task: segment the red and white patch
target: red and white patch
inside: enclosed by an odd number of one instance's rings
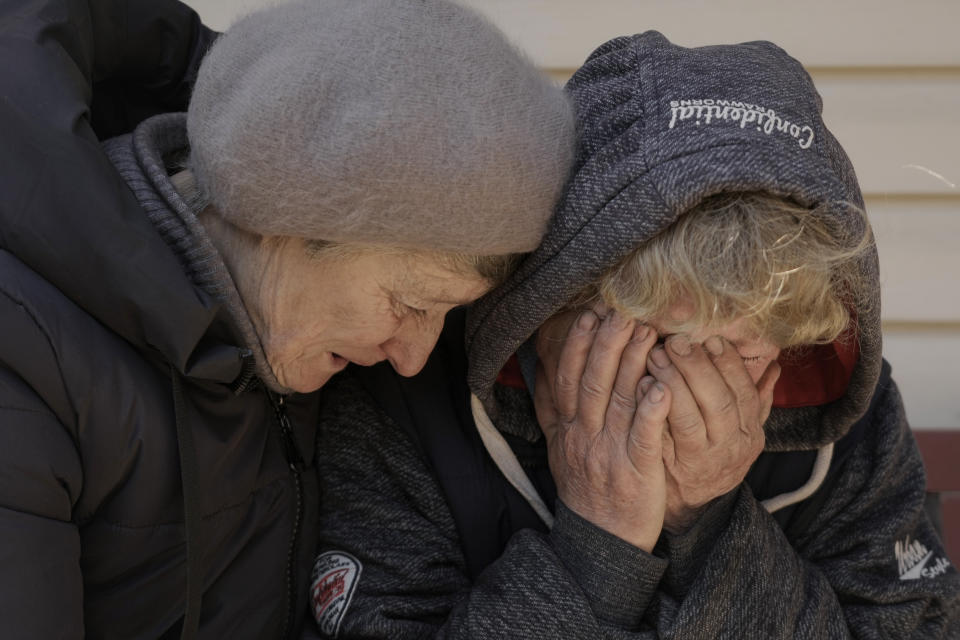
[[[342,620],[352,599],[362,568],[360,562],[350,554],[340,551],[329,551],[317,556],[312,573],[311,596],[314,616],[322,633],[330,637],[336,637]]]

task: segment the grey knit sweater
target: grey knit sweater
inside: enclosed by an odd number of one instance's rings
[[[786,532],[746,484],[715,500],[686,535],[664,535],[650,555],[589,524],[559,503],[550,533],[520,529],[476,581],[468,577],[459,536],[441,487],[413,442],[348,373],[328,384],[318,446],[322,490],[320,551],[347,564],[339,598],[319,598],[338,607],[325,613],[325,633],[344,638],[924,638],[960,638],[960,581],[923,509],[925,474],[894,382],[877,387],[881,364],[877,257],[870,252],[860,266],[872,288],[857,311],[859,355],[843,397],[820,405],[775,409],[765,427],[770,453],[821,449],[826,456],[875,399],[875,407],[861,439],[839,468],[822,506],[802,532]],[[576,171],[541,247],[523,263],[513,278],[474,307],[466,325],[470,386],[503,430],[523,419],[493,393],[497,372],[547,317],[634,247],[660,231],[704,197],[726,190],[764,190],[810,205],[832,203],[831,223],[839,239],[858,235],[857,217],[844,215],[848,204],[863,205],[850,162],[820,119],[820,99],[802,66],[769,42],[684,50],[654,32],[610,41],[595,52],[567,86],[577,105],[581,141]]]

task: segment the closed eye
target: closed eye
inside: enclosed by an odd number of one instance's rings
[[[424,318],[428,315],[428,311],[424,309],[419,308],[406,304],[402,304],[407,311],[407,312],[412,314],[419,318]]]
[[[408,316],[412,316],[419,320],[423,319],[428,315],[428,311],[419,307],[415,307],[400,300],[393,296],[391,296],[391,302],[392,312],[399,321]]]

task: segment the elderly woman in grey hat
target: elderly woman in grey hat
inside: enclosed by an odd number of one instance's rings
[[[312,391],[349,362],[367,365],[386,359],[404,376],[417,373],[431,350],[447,310],[478,297],[490,286],[506,256],[535,248],[563,179],[571,149],[570,110],[558,93],[493,30],[462,9],[435,1],[423,4],[340,1],[322,10],[308,3],[258,14],[238,23],[211,52],[202,66],[186,120],[191,169],[174,177],[232,275],[253,323],[247,340],[257,357],[260,378],[280,391]]]
[[[190,90],[190,74],[212,39],[191,11],[179,4],[14,0],[0,8],[0,52],[19,64],[2,66],[0,206],[0,493],[0,634],[4,637],[295,637],[301,627],[319,503],[313,445],[318,409],[317,389],[351,362],[365,366],[386,359],[404,376],[418,372],[435,343],[446,312],[483,294],[510,267],[512,255],[536,247],[567,172],[573,145],[571,105],[496,30],[467,10],[439,0],[331,0],[281,5],[242,19],[215,43],[201,66],[187,112],[154,116],[98,147],[96,133],[123,131],[145,97],[176,106]],[[156,72],[138,76],[135,67],[147,60]],[[109,76],[128,83],[105,93]]]

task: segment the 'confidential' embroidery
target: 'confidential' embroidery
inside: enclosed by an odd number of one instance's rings
[[[814,138],[814,130],[808,125],[797,124],[779,116],[775,110],[749,103],[720,99],[690,99],[670,101],[671,115],[668,129],[674,129],[677,124],[686,121],[692,121],[697,125],[724,122],[738,123],[741,129],[745,129],[749,124],[755,126],[756,130],[769,135],[775,132],[785,133],[796,139],[800,148],[807,149],[812,145]]]

